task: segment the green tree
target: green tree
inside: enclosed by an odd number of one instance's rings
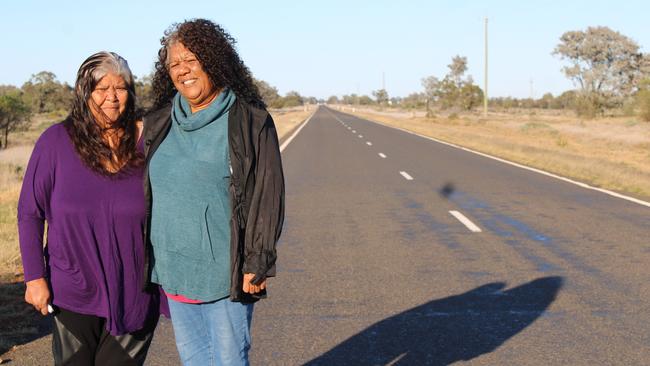
[[[64,110],[69,108],[73,98],[73,89],[69,85],[60,83],[56,78],[54,73],[47,71],[42,71],[36,74],[33,74],[29,81],[23,84],[22,88],[25,100],[30,106],[35,113],[40,113]]]
[[[642,80],[639,84],[639,90],[635,96],[635,103],[637,107],[639,116],[642,120],[646,121],[650,121],[650,78]]]
[[[283,99],[283,106],[286,107],[292,107],[299,106],[304,104],[304,100],[302,96],[296,91],[291,91],[287,93]]]
[[[20,89],[15,86],[11,85],[0,85],[0,95],[4,95],[10,93],[16,92],[20,93],[21,91]]]
[[[481,88],[476,85],[472,83],[464,83],[459,90],[459,99],[460,107],[464,110],[468,111],[482,104],[483,100],[483,92]]]
[[[431,107],[438,102],[439,96],[439,91],[441,86],[441,82],[437,77],[433,76],[428,76],[430,77],[423,78],[421,82],[424,88],[425,104],[427,118],[433,116],[433,112],[431,111]]]
[[[136,107],[142,110],[146,110],[152,107],[154,102],[154,98],[152,86],[152,74],[148,74],[141,78],[136,77],[134,83],[136,95]]]
[[[20,92],[14,91],[0,96],[0,131],[2,131],[3,138],[0,142],[0,149],[6,149],[8,145],[8,139],[9,133],[21,127],[26,127],[31,113],[29,107],[22,98]]]
[[[432,102],[436,102],[438,98],[441,85],[440,84],[440,80],[434,76],[430,76],[422,79],[422,84],[424,88],[424,92],[427,98]]]
[[[360,104],[360,99],[358,95],[354,93],[353,93],[349,95],[343,95],[341,99],[342,104],[356,105]]]
[[[584,31],[580,30],[565,32],[560,38],[560,42],[552,53],[569,62],[561,71],[578,86],[581,95],[576,100],[575,106],[579,114],[601,114],[605,108],[622,105],[623,100],[635,92],[640,81],[647,73],[650,66],[650,59],[647,54],[640,53],[638,45],[631,39],[607,27],[589,27]]]
[[[489,101],[490,106],[492,106],[502,108],[507,110],[513,108],[517,106],[517,100],[511,97],[497,97],[495,98],[490,98]]]
[[[573,90],[564,92],[554,99],[551,105],[551,108],[556,109],[575,109],[576,100],[577,92]]]
[[[405,97],[401,100],[401,104],[404,108],[411,109],[421,108],[426,105],[427,97],[425,93],[412,93]]]
[[[339,100],[337,96],[331,95],[327,100],[327,104],[338,104],[339,102]]]
[[[456,83],[449,78],[444,78],[439,86],[438,95],[437,99],[442,109],[449,109],[453,108],[457,106],[461,103],[460,98],[460,91]]]
[[[467,58],[459,55],[452,58],[452,63],[448,65],[449,71],[442,80],[434,76],[430,76],[422,79],[422,84],[425,90],[425,94],[430,102],[437,104],[443,109],[449,109],[453,108],[465,110],[470,110],[480,104],[483,92],[480,88],[474,84],[471,76],[464,77],[467,70]]]
[[[452,58],[452,63],[448,67],[450,71],[447,75],[447,78],[456,85],[458,89],[462,88],[463,84],[465,84],[465,80],[463,80],[463,77],[468,68],[467,67],[467,57],[457,55]]]
[[[257,87],[261,97],[264,102],[269,106],[276,108],[281,108],[282,106],[277,107],[280,103],[281,98],[279,94],[277,89],[265,81],[254,78],[254,83]]]
[[[548,109],[552,108],[553,103],[554,99],[552,93],[546,93],[538,100],[537,105],[539,108]]]
[[[377,103],[378,104],[383,105],[387,104],[389,100],[389,96],[386,90],[384,89],[380,89],[372,92],[373,96],[374,96]]]
[[[370,105],[374,104],[374,103],[373,99],[366,95],[365,95],[358,97],[358,104],[363,105]]]

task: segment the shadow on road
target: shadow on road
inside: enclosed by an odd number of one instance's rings
[[[24,298],[25,285],[22,280],[17,280],[2,278],[0,281],[0,355],[2,355],[16,345],[21,345],[42,337],[51,333],[51,322],[49,317],[43,317],[35,311],[33,307],[25,303]]]
[[[507,284],[500,282],[483,285],[465,293],[429,302],[381,321],[346,340],[334,348],[306,364],[311,366],[316,365],[447,365],[460,360],[468,360],[493,351],[510,338],[523,330],[541,316],[555,299],[563,284],[563,277],[546,277],[503,291]]]

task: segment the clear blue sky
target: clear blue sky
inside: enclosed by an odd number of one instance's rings
[[[124,56],[137,76],[143,76],[151,71],[162,33],[171,23],[197,17],[205,17],[219,23],[237,39],[240,55],[256,77],[278,88],[281,95],[293,89],[304,95],[322,98],[352,93],[368,94],[381,87],[384,72],[386,88],[391,96],[405,96],[412,92],[422,91],[421,78],[431,75],[443,76],[452,57],[457,54],[469,57],[469,74],[483,87],[483,18],[489,17],[490,60],[489,64],[490,96],[529,97],[532,89],[536,98],[549,91],[556,95],[574,86],[561,73],[562,61],[550,54],[563,32],[601,25],[610,27],[635,40],[645,53],[650,51],[650,5],[645,1],[520,1],[381,1],[330,0],[326,1],[178,1],[80,1],[6,0],[0,6],[0,55],[0,84],[22,85],[33,74],[43,70],[53,71],[60,80],[72,84],[79,65],[89,55],[100,50],[114,51]]]

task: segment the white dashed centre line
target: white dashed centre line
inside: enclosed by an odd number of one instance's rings
[[[352,130],[352,133],[356,133],[356,130]]]
[[[372,142],[369,141],[365,143],[369,146],[372,146]]]
[[[386,155],[382,153],[378,153],[378,154],[380,157],[385,159],[387,156]]]
[[[358,135],[359,138],[363,138],[363,136],[362,135]]]
[[[482,230],[476,225],[461,213],[457,211],[453,210],[448,212],[456,218],[470,230],[470,231],[475,232],[482,232]]]
[[[404,171],[400,171],[400,174],[407,180],[413,180],[413,177],[412,177],[407,173]]]

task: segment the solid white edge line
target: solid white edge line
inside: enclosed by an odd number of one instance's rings
[[[482,232],[482,230],[466,217],[461,213],[458,211],[452,210],[448,212],[457,219],[469,229],[470,231],[475,232]]]
[[[404,171],[400,171],[400,174],[407,180],[413,180],[413,176],[412,178],[408,173]]]
[[[388,366],[393,366],[397,364],[403,357],[407,355],[408,352],[405,352],[399,355],[394,359],[385,365]]]
[[[387,156],[386,155],[382,153],[378,153],[378,154],[380,157],[385,159]]]
[[[307,119],[287,140],[280,146],[280,152],[284,152],[283,151],[289,144],[298,134],[307,124],[315,114],[318,109],[316,109]]]
[[[462,150],[491,159],[520,168],[557,179],[569,183],[573,184],[586,189],[593,190],[618,198],[626,200],[643,206],[650,207],[650,202],[645,201],[632,197],[605,189],[591,186],[585,183],[568,178],[536,168],[531,167],[518,163],[477,151],[451,143],[447,142],[398,127],[391,126],[374,121],[354,116],[356,118],[390,128],[398,130],[436,142]]]

